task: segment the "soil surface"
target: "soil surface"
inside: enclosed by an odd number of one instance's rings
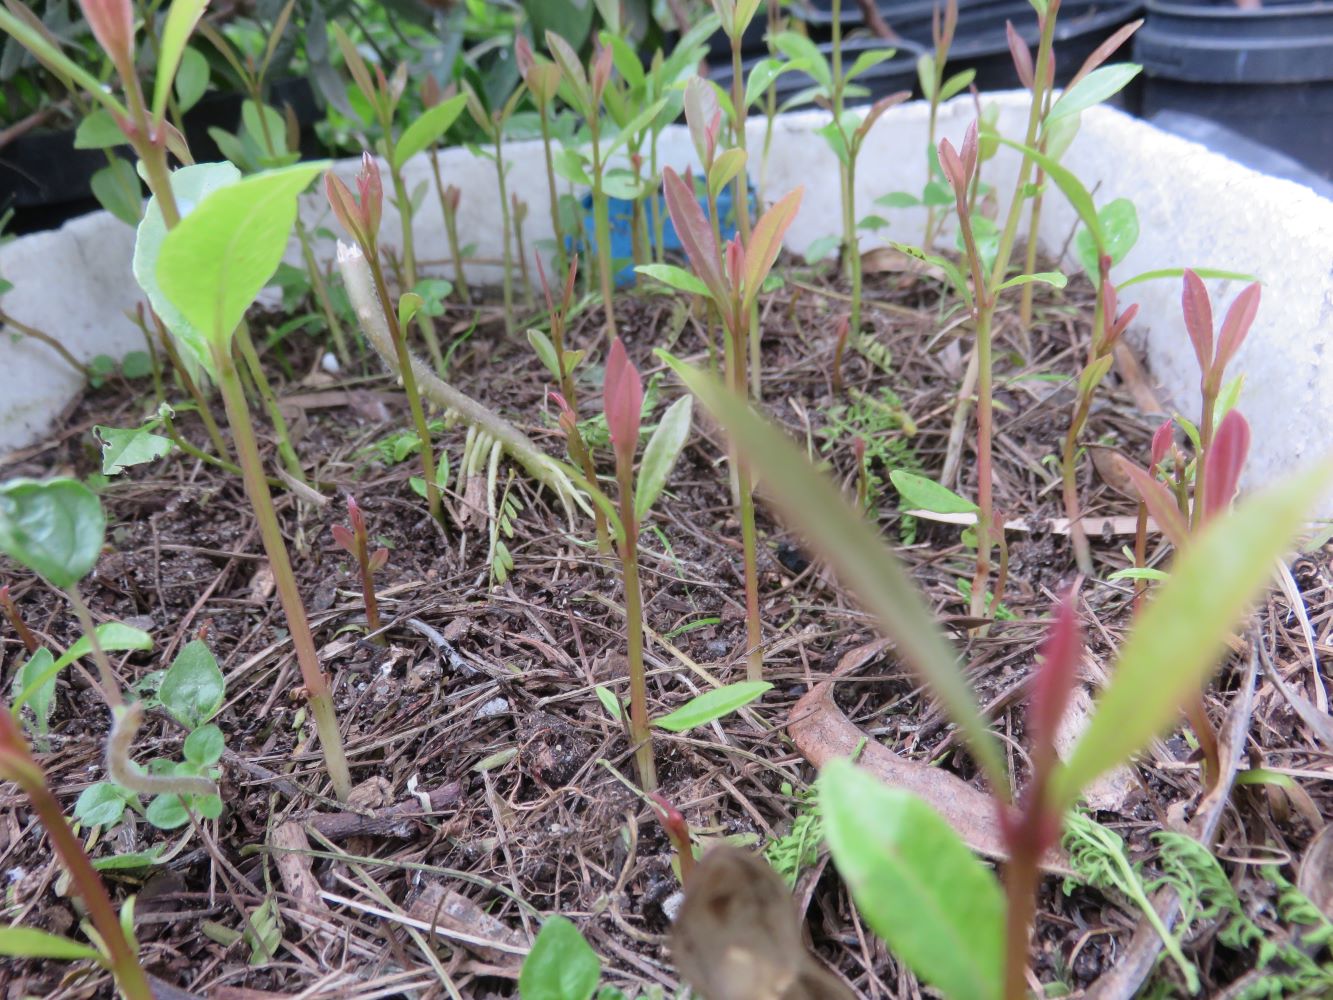
[[[512,572],[499,584],[493,573],[486,473],[460,478],[465,428],[454,425],[436,437],[452,464],[446,525],[435,524],[409,485],[416,459],[394,460],[391,438],[411,428],[404,397],[373,354],[335,377],[324,373],[312,339],[292,333],[264,353],[308,477],[322,499],[279,490],[278,508],[326,671],[330,671],[356,788],[355,809],[332,801],[272,576],[239,478],[180,452],[112,479],[101,493],[108,517],[107,549],[82,591],[97,621],[124,620],[154,634],[152,653],[115,654],[124,687],[167,665],[185,642],[204,636],[227,678],[222,816],[164,834],[130,811],[115,828],[81,831],[96,859],[167,844],[167,863],[105,873],[116,900],[133,895],[143,965],[164,984],[207,997],[513,997],[522,953],[549,912],[573,918],[604,962],[603,981],[632,996],[680,989],[666,937],[677,884],[668,837],[636,787],[627,735],[593,691],[598,684],[627,697],[623,596],[617,563],[597,555],[589,522],[575,522],[507,460],[499,465],[495,499],[513,501]],[[847,349],[836,393],[832,358],[846,291],[826,274],[795,269],[763,303],[763,407],[855,494],[855,437],[865,439],[873,517],[949,628],[1019,784],[1025,778],[1025,689],[1055,596],[1076,578],[1069,538],[1050,527],[1063,514],[1057,462],[1089,333],[1092,290],[1039,291],[1032,329],[1004,310],[997,324],[996,506],[1024,528],[1010,532],[1009,581],[997,621],[981,636],[966,612],[973,556],[957,526],[902,515],[887,473],[896,467],[940,477],[969,348],[962,317],[930,278],[902,268],[868,276],[865,347]],[[982,787],[976,768],[937,705],[884,647],[860,606],[764,502],[765,482],[757,489],[766,677],[775,686],[748,712],[655,743],[661,789],[700,838],[763,847],[796,879],[796,896],[815,955],[861,997],[919,997],[923,990],[863,924],[826,855],[799,847],[811,824],[809,751],[785,731],[791,707],[842,663],[832,700],[862,732],[901,756]],[[1318,549],[1291,562],[1291,588],[1270,593],[1205,697],[1213,722],[1241,733],[1249,774],[1221,815],[1215,851],[1251,917],[1276,941],[1287,935],[1264,864],[1294,883],[1333,810],[1330,748],[1293,704],[1326,710],[1330,621],[1328,552]],[[745,672],[744,574],[720,431],[698,414],[694,434],[641,536],[652,715]],[[1077,994],[1156,950],[1126,895],[1047,877],[1041,892],[1032,971],[1051,995]],[[439,319],[455,385],[510,417],[553,454],[564,455],[544,370],[521,335],[506,335],[492,310],[469,338],[472,311],[456,307]],[[1193,819],[1204,789],[1185,728],[1096,789],[1090,814],[1122,837],[1149,880],[1158,872],[1155,832]],[[0,785],[0,855],[8,920],[78,937],[79,908],[20,792]],[[80,400],[50,443],[0,461],[0,476],[94,475],[100,466],[93,425],[133,427],[155,407],[149,383],[114,380]],[[68,815],[82,790],[100,779],[109,714],[80,671],[63,673],[42,764]],[[1106,582],[1134,541],[1109,522],[1092,537],[1097,579],[1083,582],[1078,605],[1088,649],[1082,676],[1089,693],[1102,684],[1132,615],[1133,581]],[[620,333],[663,406],[682,391],[650,354],[658,345],[705,362],[708,329],[676,298],[641,291],[616,301]],[[1152,386],[1121,364],[1099,394],[1084,441],[1145,461],[1159,416],[1147,411]],[[331,538],[352,493],[389,562],[376,578],[387,644],[367,642],[356,567]],[[109,996],[109,977],[89,965],[0,959],[4,996]],[[1253,977],[1257,951],[1227,943],[1217,920],[1200,920],[1185,945],[1210,996]],[[8,562],[0,570],[40,643],[64,650],[80,633],[65,600]],[[600,412],[602,313],[592,306],[572,317],[569,343],[593,351],[579,386],[583,415]],[[1137,507],[1083,461],[1079,480],[1086,514],[1133,519]],[[162,711],[149,712],[135,758],[179,757],[183,730]],[[7,622],[0,627],[5,686],[27,656]],[[976,495],[970,426],[961,441],[958,492]],[[212,449],[195,414],[181,412],[177,427],[199,449]],[[1180,972],[1165,958],[1152,976],[1182,993]],[[260,420],[269,469],[280,468],[270,425]]]

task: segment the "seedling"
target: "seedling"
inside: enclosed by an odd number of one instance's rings
[[[377,645],[384,645],[384,638],[380,636],[381,626],[373,580],[373,575],[387,564],[389,556],[388,549],[383,547],[370,551],[365,519],[354,497],[349,495],[347,499],[348,518],[350,527],[339,524],[332,525],[331,532],[335,543],[356,559],[360,575],[368,631]]]
[[[369,267],[380,306],[392,340],[419,443],[419,454],[430,514],[438,522],[442,520],[442,506],[437,483],[433,447],[406,341],[405,328],[421,301],[420,296],[404,295],[394,310],[385,279],[378,247],[383,191],[378,164],[369,153],[363,153],[362,168],[356,179],[360,198],[355,198],[343,182],[332,172],[325,174],[325,191],[335,215],[360,248]]]
[[[559,66],[534,52],[526,35],[518,34],[515,39],[515,57],[525,85],[538,112],[549,195],[550,219],[555,240],[556,266],[562,272],[568,268],[566,248],[560,218],[558,189],[556,181],[552,147],[551,118],[554,108],[554,102],[562,80],[562,74]]]
[[[1138,753],[1197,693],[1225,651],[1225,640],[1268,578],[1272,561],[1285,549],[1333,475],[1327,464],[1270,487],[1227,514],[1218,514],[1176,559],[1170,577],[1135,623],[1085,730],[1063,763],[1055,756],[1054,732],[1066,709],[1082,653],[1072,601],[1067,598],[1055,618],[1031,692],[1032,775],[1021,796],[1013,793],[996,739],[982,719],[953,652],[933,622],[922,598],[892,554],[833,484],[817,474],[791,440],[753,413],[743,398],[702,372],[676,362],[675,369],[761,473],[784,487],[772,495],[774,502],[826,557],[895,641],[898,655],[919,671],[964,736],[999,805],[1008,853],[1004,890],[946,822],[909,792],[884,787],[843,761],[827,766],[821,778],[821,805],[832,854],[867,922],[917,974],[950,997],[1025,997],[1027,950],[1041,856],[1059,837],[1064,815],[1094,778]]]
[[[512,238],[515,224],[506,183],[508,167],[503,154],[503,135],[505,127],[523,95],[523,89],[518,87],[501,107],[491,108],[482,92],[465,79],[464,84],[466,107],[473,121],[492,144],[490,152],[477,151],[483,156],[492,159],[495,164],[499,202],[502,216],[502,280],[505,326],[509,331],[513,324],[513,259]]]
[[[747,392],[745,349],[752,323],[756,322],[755,307],[760,289],[776,261],[784,235],[797,214],[804,188],[796,188],[771,207],[757,222],[746,245],[735,239],[727,243],[724,258],[689,184],[669,168],[664,169],[664,183],[668,208],[694,273],[669,265],[657,266],[647,273],[680,290],[708,296],[722,317],[726,332],[724,351],[727,382],[739,395]],[[747,620],[747,680],[762,680],[762,636],[758,596],[757,545],[750,472],[745,461],[733,451],[732,457],[745,563]]]

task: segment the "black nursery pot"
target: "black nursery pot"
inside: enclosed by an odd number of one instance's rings
[[[1206,118],[1288,155],[1326,179],[1333,179],[1333,3],[1266,0],[1262,8],[1243,9],[1227,4],[1149,1],[1147,22],[1136,36],[1135,60],[1143,64],[1142,111],[1145,118],[1162,111],[1180,111]]]
[[[1008,49],[1005,26],[1009,20],[1032,50],[1040,39],[1036,14],[1028,0],[960,0],[958,27],[949,53],[948,74],[971,68],[976,71],[976,85],[981,91],[1021,87]],[[1076,72],[1085,59],[1116,29],[1134,19],[1142,8],[1142,0],[1065,0],[1060,5],[1055,35],[1057,85],[1065,83]],[[876,6],[890,28],[902,37],[930,50],[933,46],[931,23],[936,0],[909,0],[905,3],[880,1]],[[811,0],[812,8],[807,16],[812,26],[831,26],[831,0]],[[858,4],[847,0],[841,6],[841,19],[844,29],[861,24],[863,20]],[[1133,108],[1133,95],[1122,93],[1113,103]]]
[[[844,71],[849,67],[863,51],[891,48],[897,51],[893,57],[870,68],[853,79],[853,84],[866,88],[869,92],[868,97],[854,98],[851,103],[870,102],[900,91],[914,92],[918,89],[916,63],[924,49],[910,41],[889,42],[876,38],[858,38],[843,42],[842,53]],[[814,85],[814,80],[803,72],[791,71],[779,75],[775,84],[779,105],[804,90]],[[729,94],[731,90],[732,74],[729,67],[720,67],[709,76]],[[748,60],[743,66],[746,75],[763,56]],[[831,55],[831,44],[823,43],[818,47],[827,58]]]

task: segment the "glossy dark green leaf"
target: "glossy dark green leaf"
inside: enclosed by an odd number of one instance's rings
[[[53,586],[63,590],[77,584],[94,566],[102,548],[105,532],[105,518],[99,501],[94,493],[79,481],[67,477],[41,481],[19,478],[0,484],[0,551],[43,577]]]

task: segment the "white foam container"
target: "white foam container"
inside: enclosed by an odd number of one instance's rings
[[[1099,206],[1119,196],[1134,200],[1142,229],[1137,246],[1112,274],[1120,280],[1140,272],[1189,265],[1250,273],[1264,282],[1262,305],[1247,342],[1230,371],[1247,375],[1241,403],[1255,434],[1246,482],[1258,483],[1333,450],[1333,203],[1298,184],[1266,176],[1110,108],[1086,111],[1080,133],[1062,161],[1092,190]],[[55,231],[19,238],[0,248],[0,274],[14,284],[3,305],[15,317],[54,336],[83,361],[101,353],[117,357],[143,347],[142,335],[125,315],[141,298],[130,271],[134,232],[106,213],[94,213]],[[822,111],[785,115],[776,125],[764,188],[769,200],[803,185],[803,206],[785,241],[797,253],[837,228],[840,214],[837,161],[814,131],[828,119]],[[81,387],[79,377],[49,348],[32,340],[0,341],[0,452],[40,442]],[[1179,279],[1137,284],[1121,297],[1141,306],[1133,331],[1164,394],[1187,414],[1197,412],[1197,367],[1181,318]],[[876,123],[858,165],[858,216],[872,210],[873,198],[894,190],[919,191],[924,183],[927,107],[919,102],[894,109]],[[445,180],[461,188],[460,233],[479,258],[497,260],[501,255],[499,203],[493,164],[457,147],[440,155]],[[546,180],[539,141],[508,144],[509,188],[531,206],[525,228],[527,246],[551,237]],[[448,253],[428,160],[423,154],[408,164],[408,186],[430,182],[415,229],[419,260],[444,262]],[[1077,216],[1055,191],[1045,201],[1038,242],[1048,255],[1066,247]],[[1021,137],[1026,124],[1027,95],[1007,92],[986,98],[999,104],[1001,134]],[[920,239],[925,210],[877,210],[892,222],[883,237],[910,243]],[[1003,146],[984,174],[1003,200],[1013,190],[1019,156]],[[941,110],[938,133],[958,143],[974,112],[970,98],[959,98]],[[683,168],[693,161],[693,151],[683,125],[666,130],[660,144],[661,162]],[[302,210],[308,224],[336,227],[319,192],[304,197]],[[1217,321],[1241,285],[1236,282],[1211,282]],[[470,281],[498,281],[496,265],[469,267]],[[386,203],[383,235],[391,243],[399,221]],[[765,122],[755,118],[750,125],[750,148],[759,150]],[[349,181],[359,164],[349,159],[336,167]],[[1322,513],[1333,515],[1333,499]]]

